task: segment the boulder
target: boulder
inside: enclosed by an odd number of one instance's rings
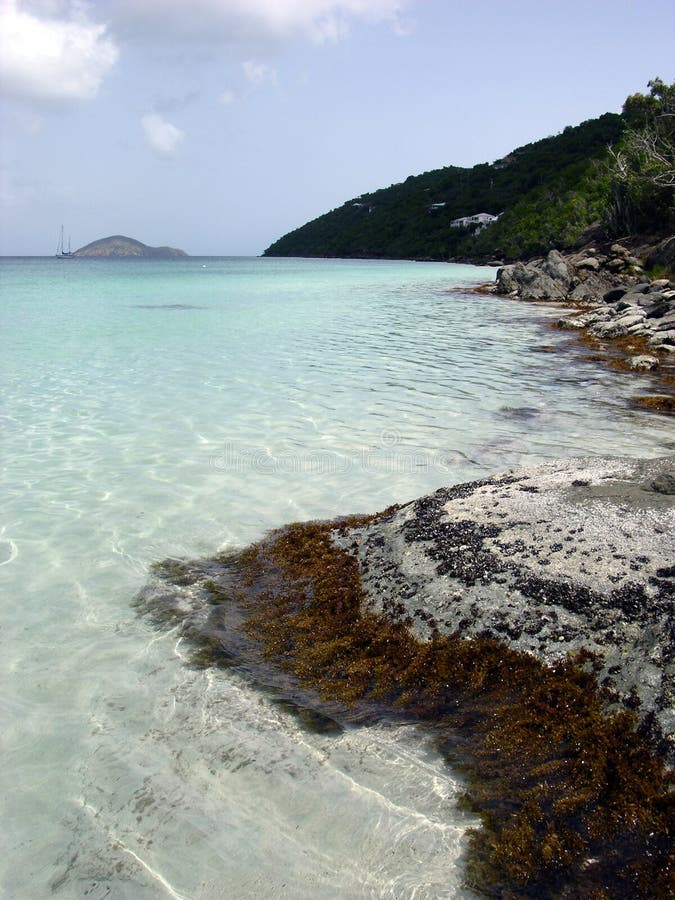
[[[564,300],[572,283],[572,271],[565,259],[558,251],[552,250],[545,260],[535,260],[525,264],[521,262],[499,269],[497,273],[496,292],[502,294],[517,293],[522,299],[535,300]]]
[[[586,269],[594,271],[598,271],[600,268],[600,262],[595,258],[591,257],[587,257],[580,260],[576,265],[578,269]]]
[[[605,338],[612,338],[625,336],[634,326],[643,324],[644,319],[644,315],[625,315],[609,321],[592,326],[590,330],[593,335]]]
[[[627,258],[630,255],[628,249],[619,243],[615,243],[610,247],[610,251],[614,256]]]
[[[617,311],[622,312],[629,309],[636,309],[639,305],[639,300],[637,295],[628,293],[623,296],[621,300],[614,304],[614,307]]]
[[[660,303],[657,303],[647,309],[646,317],[649,319],[658,319],[662,318],[668,314],[670,310],[670,305],[664,301]]]
[[[611,270],[617,272],[621,270],[625,267],[625,260],[621,258],[613,258],[607,263],[607,267]]]
[[[572,271],[570,266],[560,252],[556,250],[551,250],[541,266],[542,271],[551,278],[554,282],[558,282],[568,288],[572,280]]]
[[[601,669],[599,678],[617,702],[638,708],[639,715],[675,750],[673,598],[675,594],[675,495],[654,487],[675,482],[675,456],[645,461],[602,458],[561,460],[441,490],[381,517],[344,540],[357,554],[367,608],[408,624],[417,637],[426,641],[434,634],[488,635],[550,663],[586,648],[597,656]]]
[[[621,299],[627,292],[627,288],[624,286],[612,288],[604,293],[603,298],[604,302],[608,303],[612,303],[616,301]]]
[[[647,259],[647,267],[661,266],[675,270],[675,236],[671,236],[662,241],[652,250]]]
[[[659,366],[659,359],[654,356],[644,354],[631,357],[629,361],[629,365],[631,369],[639,371],[647,371],[657,369]]]
[[[663,350],[668,346],[675,346],[675,330],[656,330],[648,340],[649,346],[654,349]]]
[[[517,264],[505,266],[498,269],[496,279],[495,291],[499,294],[510,294],[516,292],[519,286],[519,280],[516,273],[516,267],[524,265],[518,262]]]

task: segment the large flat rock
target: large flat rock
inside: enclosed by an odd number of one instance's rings
[[[486,480],[441,489],[336,540],[356,554],[369,609],[406,623],[420,640],[428,639],[434,631],[472,636],[490,634],[513,648],[530,653],[547,663],[586,648],[598,657],[600,681],[612,701],[635,708],[650,733],[669,742],[671,757],[675,748],[675,713],[673,709],[673,599],[675,595],[675,458],[649,460],[602,458],[567,459],[496,476]]]

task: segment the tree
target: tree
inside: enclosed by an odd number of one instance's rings
[[[637,93],[628,97],[623,108],[623,114],[628,126],[623,138],[610,152],[609,168],[611,189],[607,212],[608,225],[615,234],[644,231],[653,232],[666,231],[675,224],[675,83],[669,85],[657,78],[648,83],[651,92],[647,95]]]

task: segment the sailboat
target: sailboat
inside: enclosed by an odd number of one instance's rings
[[[57,258],[73,258],[74,255],[71,251],[70,240],[70,236],[68,243],[68,249],[66,250],[64,246],[64,229],[62,224],[60,238],[58,244],[56,254],[55,254]]]

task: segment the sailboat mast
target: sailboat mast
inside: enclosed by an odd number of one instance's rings
[[[71,250],[71,238],[69,235],[68,247],[67,251],[65,248],[64,239],[64,227],[62,224],[61,229],[59,242],[57,247],[56,256],[59,258],[70,258],[74,256]]]

